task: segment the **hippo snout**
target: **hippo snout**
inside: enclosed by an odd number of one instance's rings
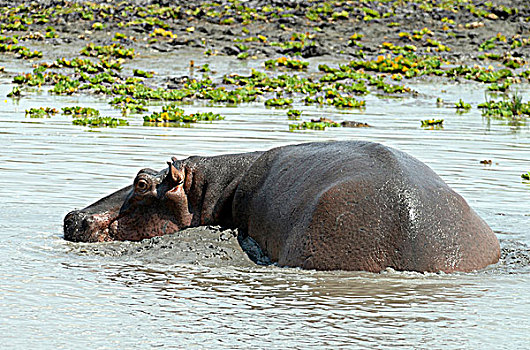
[[[86,242],[87,240],[85,236],[89,230],[90,224],[90,219],[88,215],[78,210],[69,212],[64,219],[64,238],[69,241],[78,242]]]
[[[100,242],[112,240],[109,233],[114,216],[108,213],[98,214],[93,214],[85,212],[81,210],[76,210],[67,214],[64,220],[64,239],[75,242]]]

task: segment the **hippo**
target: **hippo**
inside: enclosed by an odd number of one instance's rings
[[[185,228],[207,225],[217,225],[238,230],[239,234],[253,239],[273,263],[279,266],[321,270],[344,270],[378,272],[390,268],[401,271],[436,272],[466,272],[481,269],[500,260],[500,247],[496,235],[468,204],[425,164],[403,152],[378,143],[359,141],[334,141],[309,143],[279,147],[264,151],[206,157],[194,156],[181,160],[173,158],[162,171],[147,169],[140,170],[132,184],[83,209],[69,212],[64,219],[64,239],[78,242],[99,242],[115,240],[136,241],[177,232]]]

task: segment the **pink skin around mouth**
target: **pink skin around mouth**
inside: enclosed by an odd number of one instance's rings
[[[93,224],[92,235],[93,241],[98,242],[113,241],[112,237],[112,233],[118,232],[117,230],[119,215],[113,214],[109,212],[104,212],[106,213],[92,215],[93,223],[92,221],[91,227]]]
[[[106,212],[99,214],[93,214],[90,230],[92,231],[90,240],[94,242],[102,242],[118,240],[123,240],[138,241],[144,239],[176,232],[180,229],[177,225],[170,220],[162,218],[155,214],[151,216],[145,221],[142,220],[143,218],[136,222],[130,216],[124,215],[124,216],[110,212]]]

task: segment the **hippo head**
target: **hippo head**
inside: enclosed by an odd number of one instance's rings
[[[159,172],[149,169],[140,170],[132,184],[98,201],[84,209],[70,212],[64,219],[64,238],[71,241],[82,242],[97,242],[117,240],[127,240],[136,241],[175,232],[190,225],[192,216],[188,209],[188,202],[184,187],[185,179],[185,172],[182,163],[172,157],[172,162],[168,162],[169,168]]]

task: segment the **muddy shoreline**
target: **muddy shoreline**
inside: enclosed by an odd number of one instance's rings
[[[361,50],[367,57],[382,53],[381,43],[388,42],[397,45],[415,45],[417,54],[435,54],[455,62],[476,63],[480,44],[501,32],[508,40],[498,42],[494,51],[501,53],[508,51],[513,57],[527,57],[530,51],[529,46],[511,47],[510,40],[517,37],[527,38],[530,33],[530,6],[526,0],[510,1],[454,1],[442,2],[418,1],[361,2],[355,1],[336,2],[314,1],[250,1],[242,3],[223,2],[217,6],[199,1],[190,1],[175,7],[167,1],[142,1],[118,3],[100,1],[94,3],[54,1],[44,1],[35,6],[20,2],[18,13],[52,13],[45,23],[35,22],[25,26],[30,30],[12,32],[21,34],[36,32],[45,33],[47,27],[52,26],[59,35],[55,38],[43,38],[46,43],[56,46],[66,43],[89,41],[97,43],[109,42],[109,34],[119,32],[128,38],[124,40],[130,46],[138,48],[148,48],[163,52],[175,52],[191,47],[211,50],[211,54],[236,56],[247,51],[250,57],[269,58],[275,55],[298,54],[302,57],[334,56],[349,59],[359,56]],[[270,43],[284,43],[290,41],[293,33],[309,33],[311,45],[306,45],[299,50],[292,47],[271,46]],[[156,28],[162,28],[174,34],[148,43],[150,33]],[[414,32],[424,28],[430,29],[429,35],[414,38]],[[238,38],[250,48],[244,51],[234,43]],[[432,41],[439,42],[451,50],[440,50]],[[12,8],[14,2],[2,2],[0,7]],[[351,36],[356,33],[362,35],[361,39],[352,41]],[[4,18],[4,23],[9,23],[9,18]],[[412,34],[407,36],[399,33]]]

